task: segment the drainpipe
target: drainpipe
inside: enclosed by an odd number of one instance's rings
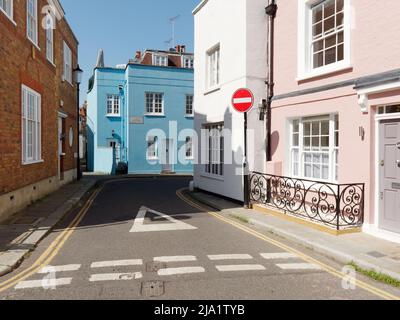
[[[269,5],[265,8],[266,14],[269,16],[268,27],[268,79],[266,83],[267,85],[267,111],[266,109],[267,119],[266,127],[267,133],[267,147],[266,154],[267,162],[273,161],[272,160],[271,135],[272,106],[272,102],[274,95],[274,28],[276,15],[278,7],[275,0],[269,0]]]

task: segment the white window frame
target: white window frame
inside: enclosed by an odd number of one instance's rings
[[[0,12],[3,12],[7,17],[9,19],[15,24],[13,17],[14,6],[13,3],[14,0],[0,0],[0,3],[5,4],[6,4],[6,7],[0,6]]]
[[[39,93],[24,85],[22,85],[21,93],[22,95],[21,99],[22,103],[21,110],[21,137],[22,141],[21,145],[22,153],[22,164],[24,165],[35,164],[33,163],[43,162],[41,155],[41,96]],[[31,146],[32,150],[29,153],[29,143],[30,139],[29,134],[29,121],[32,125],[31,142]],[[33,99],[34,104],[31,111],[32,115],[29,118],[29,98]]]
[[[145,95],[145,115],[148,116],[164,116],[164,93],[156,92],[146,92]],[[156,105],[156,100],[157,96],[161,96],[161,111],[156,111],[157,107],[159,110],[159,105]],[[149,111],[148,104],[148,103],[151,99],[151,111]]]
[[[224,167],[224,140],[224,123],[217,123],[215,124],[207,124],[203,126],[203,130],[205,130],[204,141],[205,162],[203,174],[207,176],[220,178],[224,177],[225,168]]]
[[[168,66],[168,55],[155,53],[152,56],[153,61],[153,65],[155,66],[159,66],[166,67]]]
[[[65,41],[63,43],[63,81],[66,81],[72,85],[72,51]]]
[[[27,6],[26,10],[27,24],[27,38],[38,48],[39,48],[38,39],[38,0],[27,0],[26,2]],[[30,14],[29,9],[30,3],[32,3],[34,7],[33,10],[32,14]],[[31,27],[32,29],[29,28]]]
[[[193,137],[189,136],[187,136],[185,140],[185,158],[188,160],[192,160],[194,159],[193,146]]]
[[[46,19],[51,19],[51,26],[48,26],[47,30],[46,28],[46,59],[54,65],[54,24],[55,22],[51,14],[47,14]]]
[[[206,54],[207,57],[206,62],[207,60],[206,66],[207,70],[206,71],[206,88],[210,90],[211,89],[217,88],[220,84],[221,78],[221,63],[220,48],[220,44],[219,44],[208,50]]]
[[[300,81],[320,76],[329,74],[348,69],[352,67],[351,56],[351,14],[352,16],[351,0],[344,0],[344,25],[343,29],[344,35],[344,59],[335,63],[313,69],[312,48],[311,44],[312,42],[312,8],[322,0],[298,0],[298,72],[296,80]]]
[[[331,183],[338,183],[339,166],[340,138],[340,119],[338,114],[333,113],[333,114],[300,118],[294,118],[290,119],[289,142],[288,140],[289,150],[289,160],[287,168],[288,172],[287,176],[301,179]],[[322,120],[329,120],[329,146],[326,151],[318,150],[313,151],[311,150],[305,150],[304,143],[304,124],[314,121],[320,121]],[[322,166],[322,155],[327,155],[328,159],[329,171],[327,179],[323,179],[321,173],[321,178],[307,177],[305,173],[305,158],[306,154],[312,154],[312,153],[321,155],[320,165]],[[298,120],[299,126],[299,131],[294,131],[294,122]],[[294,136],[297,132],[298,136],[298,145],[294,145]],[[294,154],[296,151],[298,155],[297,161],[295,161]],[[336,146],[336,132],[338,135],[338,146]],[[338,127],[336,130],[336,119],[338,119]],[[297,164],[297,171],[295,168],[295,164]],[[312,166],[310,171],[313,171]]]
[[[146,152],[146,159],[149,160],[157,160],[159,159],[158,154],[158,137],[154,136],[148,136],[146,140],[147,145]]]
[[[186,95],[185,100],[185,116],[188,117],[194,117],[194,95]],[[189,114],[188,111],[190,108],[191,110],[191,112]]]
[[[183,56],[182,59],[182,67],[188,69],[193,69],[194,67],[194,57],[192,56]]]
[[[120,117],[121,113],[121,100],[119,95],[115,94],[107,94],[106,111],[107,118],[108,117]]]

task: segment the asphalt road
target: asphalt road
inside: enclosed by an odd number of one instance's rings
[[[177,197],[176,190],[189,186],[187,178],[145,178],[108,182],[95,197],[87,200],[92,201],[71,213],[39,246],[31,256],[13,273],[0,279],[0,299],[174,299],[218,299],[233,300],[262,299],[382,299],[379,295],[359,287],[355,288],[346,281],[323,270],[316,264],[311,264],[298,257],[190,205]],[[343,267],[323,257],[280,239],[275,239],[340,271]],[[361,279],[375,288],[400,296],[400,291],[357,275]],[[74,221],[80,223],[72,230],[66,228]]]

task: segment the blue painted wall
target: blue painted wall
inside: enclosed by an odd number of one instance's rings
[[[186,95],[193,95],[193,70],[187,69],[139,65],[133,64],[124,69],[101,68],[94,71],[94,86],[88,94],[88,170],[96,172],[113,173],[115,166],[113,159],[113,151],[109,144],[112,139],[118,139],[122,147],[122,159],[128,163],[129,173],[137,174],[160,173],[164,166],[158,161],[148,162],[147,157],[147,136],[152,129],[159,129],[161,133],[151,134],[158,137],[157,147],[159,159],[163,158],[164,148],[163,139],[168,138],[173,140],[173,171],[179,173],[193,173],[193,163],[183,157],[178,159],[178,152],[184,152],[186,136],[192,136],[193,118],[187,117],[185,113],[186,101]],[[164,93],[164,116],[147,116],[145,111],[146,105],[146,92]],[[107,117],[107,94],[120,95],[121,117],[115,118]],[[143,124],[135,124],[130,120],[135,117],[143,120]]]

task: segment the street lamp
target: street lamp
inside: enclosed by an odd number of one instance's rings
[[[83,72],[84,71],[80,69],[79,64],[78,64],[76,68],[73,71],[74,76],[74,80],[77,86],[77,180],[80,180],[82,175],[81,176],[80,157],[80,132],[79,128],[80,124],[80,85],[82,81]]]

